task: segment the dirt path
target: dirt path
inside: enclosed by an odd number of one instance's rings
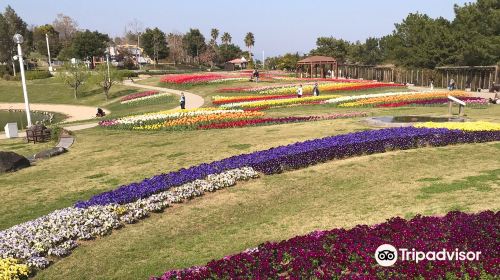
[[[63,121],[65,122],[69,122],[86,120],[94,118],[97,111],[97,107],[74,105],[52,104],[43,104],[31,103],[30,106],[30,110],[39,111],[54,112],[63,114],[69,117]],[[6,110],[11,109],[21,110],[25,110],[24,103],[0,103],[0,110]],[[110,112],[105,110],[106,114],[109,114]]]
[[[154,90],[162,92],[165,92],[173,94],[180,96],[181,93],[185,93],[184,94],[186,98],[186,108],[189,109],[193,109],[201,107],[204,103],[204,99],[200,96],[186,91],[182,91],[178,90],[165,88],[161,87],[152,86],[139,84],[129,81],[131,80],[127,80],[123,82],[123,84],[128,86],[140,88],[148,90]],[[178,107],[174,109],[178,109],[181,107]]]

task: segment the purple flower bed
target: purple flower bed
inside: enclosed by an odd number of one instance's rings
[[[302,168],[311,165],[330,160],[366,154],[380,153],[395,149],[401,150],[415,148],[422,146],[443,146],[461,143],[472,143],[494,141],[500,141],[500,131],[466,131],[441,129],[405,127],[403,128],[392,128],[359,132],[311,140],[278,147],[252,153],[235,156],[210,163],[206,163],[169,173],[159,175],[146,179],[141,182],[122,186],[114,190],[96,195],[87,201],[80,201],[75,204],[76,207],[84,208],[94,205],[104,205],[112,203],[122,204],[132,202],[138,199],[147,197],[155,193],[199,179],[228,170],[248,166],[259,172],[266,174],[280,173],[285,170]]]
[[[417,279],[477,279],[481,276],[492,279],[500,274],[500,212],[485,211],[477,214],[467,214],[459,212],[451,212],[443,217],[426,217],[418,216],[408,221],[401,218],[393,218],[384,223],[371,227],[364,225],[359,225],[350,230],[338,229],[316,232],[277,243],[268,242],[241,253],[210,262],[205,266],[169,271],[159,277],[152,277],[151,280],[183,279]],[[378,265],[374,257],[377,247],[383,244],[392,244],[396,249],[403,248],[424,252],[445,250],[449,252],[460,251],[481,251],[479,261],[460,260],[408,261],[403,261],[400,255],[393,266],[385,267]]]

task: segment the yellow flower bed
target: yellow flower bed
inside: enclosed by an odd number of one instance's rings
[[[18,260],[17,260],[13,258],[8,258],[4,259],[0,259],[0,280],[13,280],[24,279],[28,277],[29,273],[29,269],[27,265],[23,264],[19,264]]]
[[[388,103],[393,103],[411,101],[431,99],[442,98],[447,98],[448,95],[451,95],[455,97],[466,97],[470,95],[468,93],[464,92],[455,91],[451,93],[448,91],[443,92],[438,92],[420,93],[401,95],[386,96],[382,97],[369,98],[351,102],[344,103],[339,105],[339,107],[350,107],[371,106],[379,104]]]
[[[171,128],[178,127],[183,129],[195,127],[199,126],[199,125],[217,121],[228,120],[240,120],[256,118],[264,115],[264,112],[228,112],[230,113],[225,113],[205,115],[191,116],[186,116],[156,124],[140,126],[135,127],[132,129],[141,130],[156,130],[164,128]]]
[[[332,83],[319,83],[318,85],[320,92],[338,90],[346,88],[357,87],[361,88],[372,83],[351,83],[347,82],[343,83],[334,82]],[[259,93],[264,94],[295,94],[297,90],[297,85],[275,88],[259,91]],[[303,93],[311,93],[314,87],[314,84],[308,83],[303,85]]]
[[[500,123],[494,123],[482,121],[475,122],[451,122],[443,123],[433,122],[419,123],[414,125],[415,127],[424,128],[440,128],[455,129],[467,131],[496,131],[500,130]]]

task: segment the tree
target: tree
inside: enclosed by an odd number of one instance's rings
[[[158,60],[168,57],[168,49],[167,45],[166,36],[164,32],[157,28],[151,29],[147,28],[141,36],[141,42],[145,53],[149,56],[153,58],[156,64],[158,64]]]
[[[60,39],[61,44],[66,47],[70,45],[73,38],[76,34],[78,30],[78,26],[77,22],[70,17],[60,13],[61,14],[57,14],[57,18],[53,21],[52,25],[57,32],[59,33]]]
[[[186,50],[188,55],[192,57],[197,57],[204,51],[206,46],[204,37],[199,30],[200,29],[191,29],[184,35],[183,40],[184,47]]]
[[[245,45],[248,49],[249,55],[249,59],[252,60],[253,60],[252,58],[253,56],[251,50],[255,43],[255,39],[253,34],[252,32],[248,32],[245,37],[244,41]]]
[[[77,58],[84,59],[92,59],[96,56],[103,56],[110,40],[108,35],[100,33],[97,31],[92,32],[88,30],[83,31],[85,32],[79,32],[74,36],[72,44],[73,53]]]
[[[457,5],[454,6],[455,16],[451,26],[455,35],[453,39],[457,44],[457,51],[452,54],[458,65],[492,65],[500,62],[500,1],[496,0],[478,0],[477,2],[466,4],[461,7]]]
[[[85,83],[89,77],[89,72],[85,65],[81,64],[77,64],[73,65],[66,65],[63,70],[58,72],[58,79],[65,84],[72,88],[74,93],[74,98],[77,99],[79,90]]]
[[[204,52],[200,55],[200,62],[204,64],[210,65],[211,68],[213,68],[213,65],[215,60],[217,56],[217,54],[214,48],[210,46],[211,47],[207,47]]]
[[[46,34],[47,34],[49,38],[50,48],[51,57],[54,58],[58,55],[60,50],[61,50],[62,46],[59,40],[59,33],[55,30],[53,26],[49,24],[38,26],[33,28],[33,49],[45,57],[47,55]]]
[[[214,46],[217,45],[217,41],[219,34],[219,30],[215,28],[212,28],[211,31],[211,38],[210,45]]]
[[[123,78],[118,71],[116,67],[112,66],[109,66],[109,75],[108,72],[108,66],[105,64],[101,64],[96,67],[95,72],[91,75],[90,79],[90,83],[96,85],[103,90],[107,101],[109,97],[109,92],[112,86],[120,82]]]
[[[333,37],[321,37],[317,39],[316,44],[317,48],[310,51],[310,55],[319,55],[328,56],[336,58],[340,62],[346,62],[347,60],[350,46],[349,42],[341,39],[337,39]]]
[[[182,44],[183,38],[183,34],[171,33],[167,35],[167,40],[169,48],[169,54],[171,58],[174,63],[175,66],[179,60],[180,62],[181,60],[184,55],[183,42]]]
[[[242,53],[242,50],[237,46],[233,44],[225,44],[220,46],[218,50],[219,52],[219,63],[221,63],[221,64],[238,57],[241,57]]]
[[[32,45],[31,34],[27,28],[27,24],[19,17],[12,7],[7,6],[0,20],[0,26],[4,26],[0,30],[0,51],[1,49],[0,55],[1,61],[10,64],[14,67],[14,62],[12,58],[17,53],[16,49],[16,45],[13,41],[13,37],[16,33],[21,34],[24,38],[24,43],[22,44],[23,52],[27,54]]]
[[[224,32],[221,38],[222,43],[227,45],[231,43],[232,39],[231,35],[227,32]]]

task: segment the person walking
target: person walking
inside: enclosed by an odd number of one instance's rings
[[[320,92],[319,91],[318,83],[315,83],[314,87],[313,88],[313,95],[315,96],[319,96]]]
[[[256,82],[260,81],[259,80],[259,75],[260,75],[258,70],[256,68],[255,70],[255,74]]]
[[[300,98],[301,98],[303,94],[303,90],[302,85],[301,83],[297,89],[297,97]]]
[[[182,91],[180,99],[180,106],[183,111],[185,109],[186,99],[184,93]]]

